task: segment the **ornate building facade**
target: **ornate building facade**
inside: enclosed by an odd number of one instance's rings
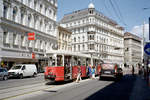
[[[98,56],[101,59],[105,62],[111,62],[120,64],[122,67],[124,63],[124,29],[116,23],[116,22],[105,16],[100,12],[96,10],[93,4],[94,3],[90,3],[87,9],[84,9],[72,12],[73,13],[65,14],[64,16],[60,22],[62,26],[67,28],[71,30],[72,32],[72,50],[76,52],[80,52],[89,54]]]
[[[141,60],[142,62],[142,55],[141,57],[142,53],[142,39],[137,36],[132,34],[128,32],[127,31],[124,35],[124,39],[125,53],[125,60],[124,58],[126,65],[130,66],[134,65],[135,66],[138,64],[142,64]]]
[[[10,67],[15,63],[36,63],[37,65],[38,60],[43,57],[47,49],[48,50],[53,49],[53,46],[57,45],[57,41],[56,36],[57,33],[56,28],[56,22],[57,4],[57,0],[0,0],[0,62],[4,63],[5,64],[9,67]],[[28,40],[28,33],[35,33],[35,40],[31,41]],[[35,55],[35,59],[32,59],[32,53],[33,51]]]
[[[58,46],[58,50],[67,51],[72,51],[71,46],[71,36],[72,32],[67,29],[60,26],[58,26],[58,34],[57,32],[58,36],[57,34]]]

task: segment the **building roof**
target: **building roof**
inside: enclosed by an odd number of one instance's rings
[[[64,24],[62,23],[72,22],[70,21],[81,19],[92,15],[89,14],[89,10],[90,8],[94,8],[94,6],[94,5],[95,4],[91,3],[89,4],[89,8],[87,8],[79,10],[74,11],[70,13],[63,15],[65,16],[61,19],[60,23]],[[124,30],[124,28],[120,26],[119,26],[117,22],[107,17],[102,13],[99,11],[95,9],[94,9],[94,13],[93,16],[95,16],[95,17],[100,19],[111,25],[116,26],[116,28],[121,29],[119,30]],[[120,27],[117,27],[118,26]]]
[[[61,31],[59,30],[63,31],[67,31],[65,32],[72,34],[72,32],[68,29],[61,26],[58,26],[58,30]]]
[[[133,39],[139,41],[141,41],[143,39],[129,32],[126,32],[124,35],[124,39]]]

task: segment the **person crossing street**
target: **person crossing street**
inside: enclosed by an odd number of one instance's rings
[[[78,72],[76,82],[79,83],[79,81],[83,80],[81,78],[81,70],[80,66],[76,67],[78,68]]]

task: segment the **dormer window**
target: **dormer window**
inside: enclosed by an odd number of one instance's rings
[[[93,10],[89,10],[89,13],[92,14],[93,14]]]

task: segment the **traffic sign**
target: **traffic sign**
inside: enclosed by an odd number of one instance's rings
[[[147,43],[144,48],[145,53],[148,55],[150,55],[150,43]]]

